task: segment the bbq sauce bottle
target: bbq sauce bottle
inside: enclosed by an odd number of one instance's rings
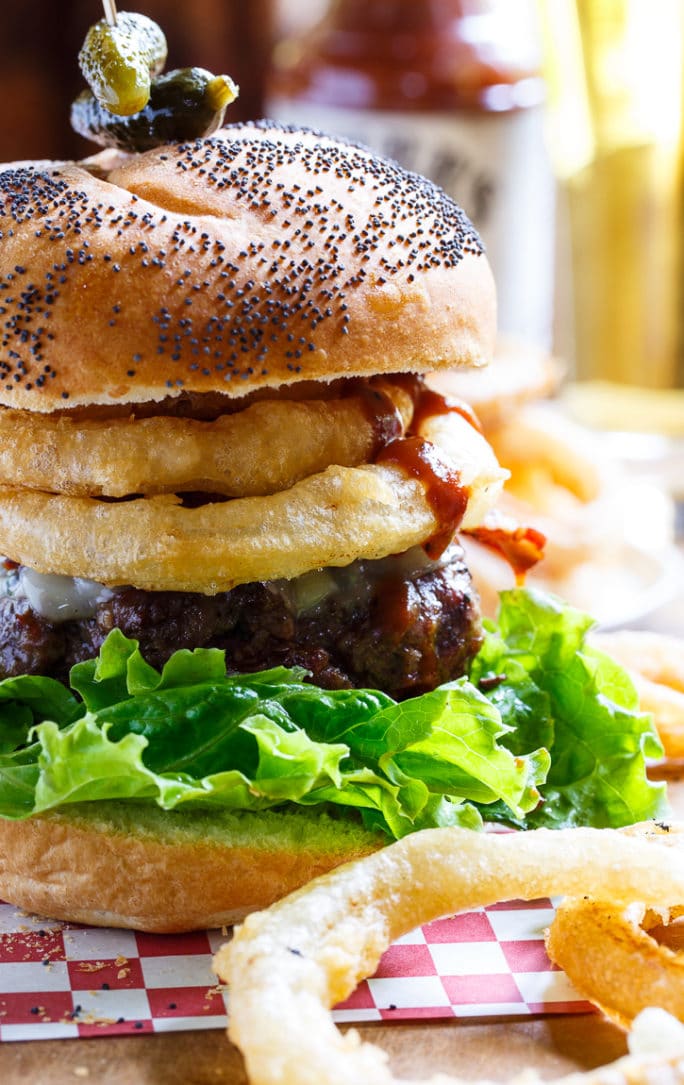
[[[484,238],[498,287],[500,329],[528,341],[548,345],[551,330],[553,286],[554,185],[544,138],[544,90],[533,6],[529,0],[332,0],[328,13],[308,32],[277,45],[267,86],[266,105],[268,115],[283,122],[307,126],[362,142],[437,182],[464,207]]]

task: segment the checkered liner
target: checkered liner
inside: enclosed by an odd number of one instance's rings
[[[212,955],[227,937],[220,930],[173,936],[65,925],[26,915],[0,902],[0,1040],[16,1040],[156,1032],[222,1027],[227,1024],[225,997],[211,970]],[[377,971],[333,1012],[337,1022],[589,1012],[593,1007],[577,995],[563,973],[550,964],[544,948],[543,933],[553,917],[553,902],[547,899],[530,903],[511,902],[465,913],[425,925],[394,943],[383,957]]]

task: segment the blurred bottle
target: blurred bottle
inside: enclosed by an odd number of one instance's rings
[[[675,0],[540,0],[548,50],[552,147],[568,217],[571,266],[573,349],[576,376],[581,380],[601,380],[657,389],[674,388],[682,376],[679,359],[682,303],[682,126],[684,27],[684,3]]]
[[[552,323],[554,184],[544,141],[544,93],[535,10],[529,0],[332,0],[329,11],[312,29],[277,45],[266,97],[267,113],[281,121],[309,126],[360,141],[436,181],[464,207],[485,239],[498,287],[500,330],[548,346]]]

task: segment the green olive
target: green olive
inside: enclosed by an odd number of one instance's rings
[[[113,115],[104,108],[90,91],[85,91],[75,99],[71,108],[71,126],[81,135],[103,146],[114,147],[128,151],[143,151],[168,142],[190,140],[211,134],[222,125],[226,108],[238,95],[239,89],[228,75],[215,76],[202,68],[188,68],[169,72],[152,79],[149,102],[143,109],[131,116]]]
[[[167,54],[167,44],[162,30],[154,21],[139,13],[118,12],[116,25],[110,25],[104,18],[89,29],[79,55],[79,63],[83,74],[98,102],[111,113],[126,116],[139,112],[149,101],[151,78],[163,70]]]

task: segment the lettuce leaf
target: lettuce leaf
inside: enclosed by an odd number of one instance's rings
[[[114,629],[96,657],[72,668],[70,690],[48,678],[13,678],[0,682],[0,817],[21,818],[71,803],[111,799],[154,803],[166,810],[186,808],[259,810],[291,803],[302,805],[332,804],[361,818],[364,824],[398,838],[422,827],[459,824],[478,829],[483,818],[515,825],[624,824],[663,812],[663,787],[646,780],[646,758],[660,755],[650,720],[639,712],[632,684],[616,664],[584,644],[590,620],[546,596],[518,590],[504,595],[498,627],[491,627],[469,676],[402,703],[374,690],[325,691],[305,682],[305,671],[280,667],[250,675],[228,676],[223,653],[215,648],[176,651],[160,672],[145,662],[137,643]]]
[[[540,742],[551,754],[551,767],[541,791],[544,802],[524,820],[525,827],[547,826],[553,828],[576,825],[619,826],[661,815],[665,809],[665,784],[650,782],[646,776],[646,760],[659,758],[663,751],[649,715],[639,712],[638,695],[627,673],[609,657],[587,644],[586,636],[594,620],[552,596],[536,591],[519,589],[502,593],[497,627],[490,625],[486,640],[471,669],[471,680],[486,686],[505,674],[505,680],[492,686],[488,696],[510,728],[501,743],[521,757]]]

